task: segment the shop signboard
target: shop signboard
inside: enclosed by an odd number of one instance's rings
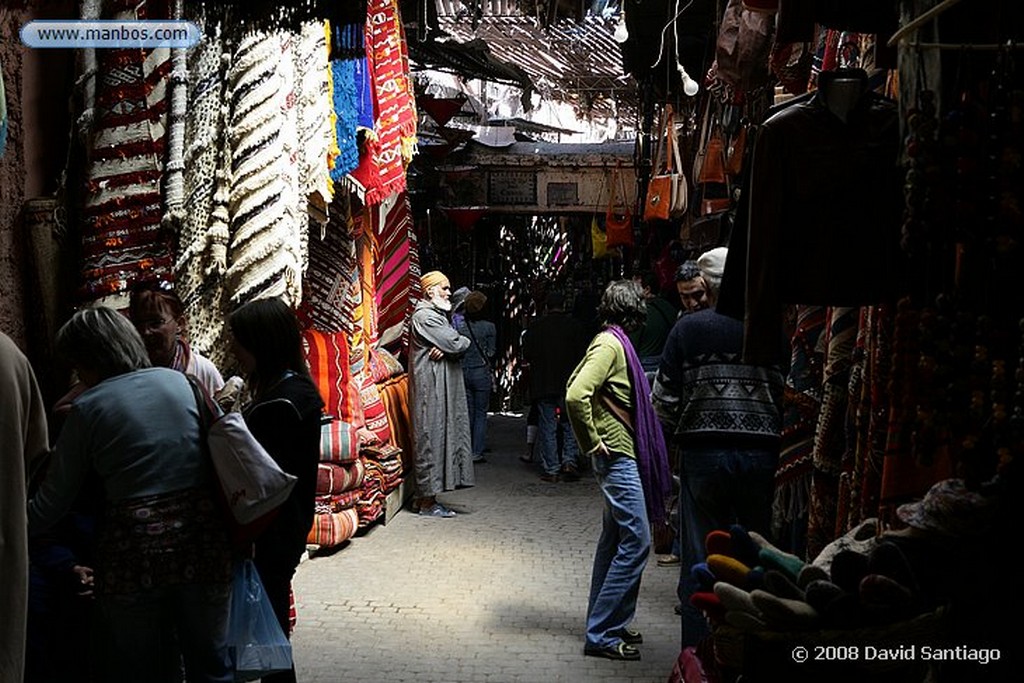
[[[487,199],[489,205],[520,206],[532,206],[538,203],[537,189],[537,174],[534,169],[526,170],[496,170],[492,169],[488,173]]]

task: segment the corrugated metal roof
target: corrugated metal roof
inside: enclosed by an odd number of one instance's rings
[[[479,38],[486,42],[494,59],[519,67],[528,74],[538,92],[546,99],[571,102],[582,118],[612,118],[635,120],[637,103],[637,88],[634,80],[623,73],[620,45],[611,38],[618,19],[589,16],[579,21],[560,19],[545,27],[534,16],[524,16],[513,3],[492,2],[483,4],[483,15],[475,17],[457,2],[443,0],[438,3],[440,28],[459,44]]]

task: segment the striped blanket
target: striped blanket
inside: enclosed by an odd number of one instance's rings
[[[118,308],[125,303],[121,298],[108,298],[124,294],[133,281],[144,275],[148,278],[173,279],[172,237],[161,227],[162,206],[161,185],[165,152],[168,99],[166,95],[171,67],[170,52],[167,48],[150,49],[126,48],[97,51],[97,71],[91,142],[85,176],[85,198],[82,213],[82,280],[78,295],[81,301],[105,300]],[[111,19],[149,19],[146,4],[118,2]]]
[[[404,325],[410,317],[415,302],[419,297],[419,285],[420,269],[411,207],[408,194],[403,192],[385,201],[378,207],[373,207],[370,214],[377,236],[375,244],[376,294],[378,309],[377,329],[383,332],[398,325]],[[401,349],[406,347],[408,340],[408,330],[403,330]]]

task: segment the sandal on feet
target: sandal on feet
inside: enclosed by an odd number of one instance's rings
[[[621,641],[614,645],[605,647],[590,646],[590,645],[585,646],[584,653],[587,656],[602,657],[615,660],[637,660],[641,659],[641,652],[634,646]]]
[[[630,627],[626,627],[616,632],[611,633],[610,635],[619,637],[623,642],[629,645],[634,645],[643,643],[643,637],[641,632]]]
[[[679,566],[681,563],[681,559],[678,555],[671,554],[658,558],[657,562],[657,566],[665,567],[666,566]]]

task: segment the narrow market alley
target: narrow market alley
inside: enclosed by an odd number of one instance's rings
[[[441,683],[589,682],[650,683],[666,681],[679,651],[679,620],[673,611],[678,567],[658,567],[652,554],[644,575],[634,626],[643,632],[642,661],[620,662],[583,656],[583,630],[593,550],[600,531],[602,499],[589,470],[576,482],[545,483],[539,480],[537,469],[518,460],[524,449],[525,418],[496,415],[490,417],[487,462],[476,467],[477,486],[440,496],[460,514],[452,520],[421,518],[406,508],[384,525],[378,523],[337,550],[302,562],[294,579],[298,616],[293,641],[298,678],[305,683],[336,683],[343,681]]]

